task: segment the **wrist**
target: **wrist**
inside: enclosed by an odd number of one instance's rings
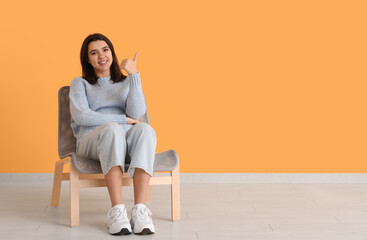
[[[138,73],[138,71],[131,73],[128,74],[130,75],[134,75]]]

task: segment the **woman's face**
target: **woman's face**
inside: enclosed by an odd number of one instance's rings
[[[101,40],[97,40],[97,41],[90,42],[88,46],[88,63],[90,63],[93,67],[97,77],[103,77],[110,76],[110,67],[113,61],[112,53],[109,47],[105,41]]]

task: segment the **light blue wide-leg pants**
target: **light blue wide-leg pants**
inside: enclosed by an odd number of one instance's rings
[[[80,139],[77,143],[77,155],[83,156],[93,160],[100,161],[103,175],[106,175],[112,167],[117,166],[121,167],[122,172],[124,172],[125,160],[130,158],[130,163],[128,171],[130,177],[134,177],[135,168],[141,168],[151,176],[153,175],[153,168],[156,146],[156,134],[153,128],[149,124],[141,122],[135,124],[126,132],[122,126],[113,122],[109,122],[98,127]],[[126,152],[128,155],[126,158]]]

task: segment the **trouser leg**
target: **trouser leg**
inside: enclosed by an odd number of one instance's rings
[[[125,158],[127,149],[126,136],[125,131],[122,126],[116,123],[110,122],[100,126],[85,136],[78,142],[77,151],[77,155],[81,155],[94,160],[99,160],[101,164],[103,175],[106,175],[112,167],[116,166],[120,166],[122,171],[124,171]]]
[[[155,155],[156,143],[156,134],[153,128],[149,124],[140,122],[132,126],[132,127],[126,134],[127,147],[128,153],[131,159],[130,164],[128,171],[130,177],[133,177],[135,172],[135,168],[140,168],[142,169],[151,176],[153,175],[153,167]]]

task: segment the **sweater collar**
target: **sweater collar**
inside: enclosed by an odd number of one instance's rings
[[[99,77],[98,80],[99,85],[101,85],[101,86],[110,80],[112,78],[109,76],[107,77]]]

